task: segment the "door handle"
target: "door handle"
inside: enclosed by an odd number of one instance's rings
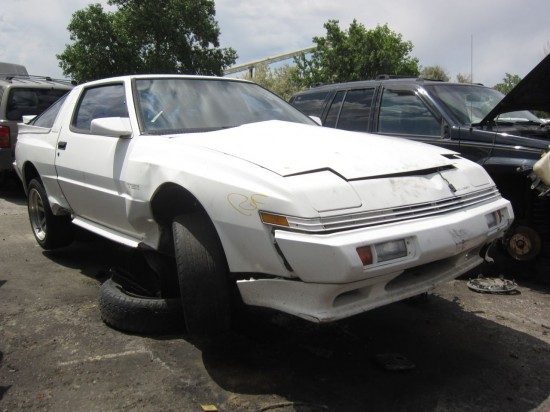
[[[58,141],[57,148],[60,150],[65,150],[67,145],[67,142],[63,141]]]

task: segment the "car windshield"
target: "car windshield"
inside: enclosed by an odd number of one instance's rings
[[[425,86],[427,90],[431,92],[448,108],[461,124],[467,125],[480,122],[502,99],[504,95],[496,90],[486,87],[474,85],[462,84],[441,84],[439,85],[429,85]],[[499,123],[504,124],[506,123],[519,124],[523,123],[530,124],[536,123],[541,125],[541,120],[528,110],[501,113],[495,120]]]
[[[151,79],[136,79],[138,110],[144,132],[158,134],[206,131],[235,127],[243,124],[271,120],[280,120],[314,125],[313,121],[280,98],[255,84],[228,80],[182,78],[155,78]]]

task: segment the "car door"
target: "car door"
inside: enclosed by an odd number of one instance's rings
[[[93,222],[132,235],[133,229],[128,223],[127,212],[127,188],[122,176],[125,162],[132,143],[132,138],[118,138],[94,134],[90,131],[91,121],[96,118],[115,117],[129,117],[124,83],[112,83],[83,89],[71,118],[69,126],[61,130],[57,146],[56,168],[60,186],[75,215]]]
[[[451,150],[459,151],[459,142],[458,133],[452,133],[447,123],[436,109],[420,96],[419,91],[412,87],[388,85],[381,90],[381,94],[377,102],[377,110],[374,117],[373,131],[376,133],[402,137],[447,148]]]

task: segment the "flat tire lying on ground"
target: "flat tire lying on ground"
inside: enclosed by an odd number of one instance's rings
[[[214,227],[208,216],[201,212],[193,213],[176,217],[172,225],[176,261],[181,298],[186,326],[190,335],[200,339],[210,339],[230,329],[232,306],[229,280],[227,274],[227,266],[224,253]]]
[[[118,280],[109,279],[101,285],[99,302],[102,321],[115,328],[123,331],[144,334],[151,334],[172,333],[183,329],[184,321],[180,300],[176,298],[166,299],[155,297],[139,296],[127,290]]]
[[[58,248],[69,245],[73,240],[73,228],[69,215],[58,216],[54,215],[50,207],[46,192],[42,184],[39,180],[34,179],[29,182],[27,193],[27,202],[29,218],[31,226],[35,239],[43,249],[49,250]]]

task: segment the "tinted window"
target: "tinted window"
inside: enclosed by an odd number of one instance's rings
[[[441,136],[441,127],[440,123],[413,91],[391,90],[386,89],[383,94],[380,109],[378,131],[382,133],[388,133],[414,135]]]
[[[336,128],[353,131],[367,131],[370,115],[372,99],[374,94],[374,88],[369,89],[365,89],[351,90],[347,92],[345,98],[340,114]]]
[[[330,127],[336,127],[337,118],[341,108],[343,99],[345,92],[343,91],[338,91],[335,96],[328,112],[323,126]]]
[[[67,92],[67,90],[51,89],[12,88],[9,93],[7,105],[6,116],[7,120],[21,121],[23,115],[39,115],[49,107],[62,96]]]
[[[85,131],[89,131],[92,119],[111,117],[128,117],[124,88],[123,84],[115,84],[113,85],[102,86],[87,89],[81,98],[73,124],[76,128]]]
[[[45,111],[31,122],[33,125],[46,128],[51,128],[53,125],[61,107],[66,98],[67,94],[59,99]]]
[[[320,117],[322,113],[323,108],[325,99],[329,92],[315,92],[296,96],[292,104],[302,112],[309,116],[316,116]]]

